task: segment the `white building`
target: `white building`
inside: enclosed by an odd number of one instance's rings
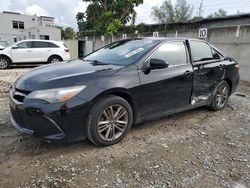
[[[3,11],[5,12],[0,13],[0,45],[4,46],[12,44],[17,41],[23,40],[26,39],[33,39],[58,40],[56,41],[61,40],[61,33],[60,29],[54,27],[54,19],[53,17],[30,15],[25,15],[18,13],[13,12],[9,12]]]

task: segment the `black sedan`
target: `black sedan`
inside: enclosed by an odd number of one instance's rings
[[[202,106],[207,106],[213,110],[220,110],[226,107],[229,96],[234,92],[239,81],[239,66],[233,59],[228,57],[213,46],[204,41],[193,39],[171,38],[143,38],[139,39],[127,40],[115,42],[96,51],[82,59],[39,67],[20,77],[11,88],[10,95],[11,120],[14,126],[21,131],[48,140],[78,140],[87,138],[98,146],[107,146],[118,143],[127,133],[132,125],[143,121],[161,117],[170,114]]]

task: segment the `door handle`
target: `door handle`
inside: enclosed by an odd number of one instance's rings
[[[185,75],[189,76],[192,72],[190,70],[186,70],[184,73],[184,75]]]
[[[49,52],[53,50],[47,50]]]
[[[27,50],[27,52],[32,52],[32,50]]]

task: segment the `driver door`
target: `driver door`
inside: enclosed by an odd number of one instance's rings
[[[16,63],[21,63],[32,62],[33,60],[33,53],[32,42],[30,41],[24,41],[26,42],[22,42],[16,45],[16,47],[11,49],[11,53],[13,62]]]
[[[193,69],[191,65],[188,60],[188,53],[184,41],[172,41],[164,44],[157,49],[149,59],[143,66],[150,66],[150,59],[158,59],[163,60],[168,63],[168,67],[163,69],[149,70],[151,71],[147,72],[139,70],[139,75],[141,82],[139,92],[140,94],[137,100],[139,102],[139,106],[138,115],[142,118],[146,116],[156,116],[169,111],[172,111],[184,108],[190,105],[190,101],[193,78]]]

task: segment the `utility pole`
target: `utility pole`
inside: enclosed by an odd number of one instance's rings
[[[203,4],[203,0],[201,0],[198,10],[198,16],[201,17],[204,11],[203,8],[204,7]]]

